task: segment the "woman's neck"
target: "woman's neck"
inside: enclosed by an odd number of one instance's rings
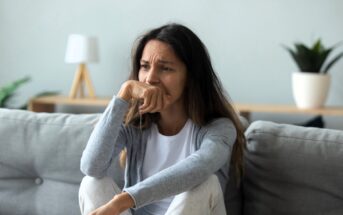
[[[160,133],[167,136],[171,136],[176,134],[180,132],[180,131],[184,126],[188,119],[187,115],[183,108],[179,109],[175,109],[171,108],[160,113],[160,118],[157,124],[158,124],[158,128]]]

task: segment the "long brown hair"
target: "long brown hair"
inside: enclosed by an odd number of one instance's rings
[[[138,80],[138,75],[140,67],[140,62],[145,45],[151,40],[157,40],[166,43],[172,47],[175,53],[186,66],[187,70],[187,77],[185,90],[183,94],[185,107],[188,116],[196,125],[203,126],[220,117],[230,118],[236,128],[237,136],[232,152],[231,161],[235,168],[236,178],[240,178],[243,173],[243,153],[245,146],[245,142],[244,129],[234,108],[228,99],[228,96],[223,89],[221,84],[212,66],[208,52],[205,46],[201,41],[191,30],[184,26],[179,24],[169,24],[152,30],[148,32],[138,39],[132,53],[132,68],[129,80]],[[125,123],[135,126],[139,126],[141,119],[143,124],[143,128],[149,127],[152,122],[156,122],[159,116],[158,113],[151,114],[147,113],[140,117],[137,110],[139,105],[138,101],[132,101],[128,112],[125,119]],[[125,154],[122,154],[121,158],[122,162],[125,158]]]

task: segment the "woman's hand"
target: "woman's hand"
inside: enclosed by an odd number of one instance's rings
[[[134,202],[132,198],[128,193],[124,192],[122,193],[117,195],[110,201],[106,204],[100,207],[94,211],[89,214],[90,215],[119,215],[124,211],[134,206]]]
[[[149,113],[147,112],[152,113],[157,112],[162,110],[170,103],[169,100],[170,96],[166,95],[166,93],[160,88],[156,86],[133,80],[129,80],[124,83],[121,88],[117,96],[127,101],[134,99],[142,100],[142,102],[143,102],[139,108],[140,114]]]
[[[112,205],[111,201],[106,204],[100,207],[94,211],[89,214],[90,215],[120,215],[121,212],[116,208],[112,206]]]

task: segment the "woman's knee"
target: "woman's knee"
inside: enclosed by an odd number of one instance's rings
[[[103,178],[98,178],[90,176],[87,176],[87,175],[83,177],[82,182],[87,183],[104,183],[113,181],[113,179],[107,176],[101,177]]]
[[[86,175],[82,180],[80,185],[79,194],[79,201],[80,209],[82,214],[87,214],[92,211],[105,204],[110,200],[117,194],[121,192],[121,191],[115,183],[113,179],[109,177],[97,178],[91,177]]]
[[[106,176],[101,178],[97,178],[89,176],[85,176],[82,180],[80,186],[80,194],[85,193],[91,194],[94,195],[100,195],[109,192],[112,194],[117,194],[121,192],[120,188],[118,187],[112,178]]]
[[[112,178],[106,176],[101,178],[97,178],[89,176],[84,176],[82,180],[80,186],[87,187],[91,187],[95,186],[96,187],[109,185],[113,183],[114,183],[113,179],[110,179]]]
[[[212,174],[209,178],[202,183],[191,190],[196,191],[202,190],[207,193],[222,193],[222,191],[220,183],[216,175]]]
[[[199,185],[188,192],[188,195],[192,195],[201,196],[202,199],[210,204],[210,207],[212,207],[218,203],[216,202],[223,201],[223,191],[222,191],[220,183],[217,176],[213,174],[209,178]]]
[[[212,175],[202,183],[190,190],[179,194],[175,196],[166,214],[213,214],[212,212],[216,210],[220,206],[219,213],[213,213],[215,214],[225,214],[225,207],[221,205],[223,205],[223,195],[221,187],[218,179],[216,175]]]
[[[200,200],[209,199],[216,199],[222,197],[223,195],[222,189],[218,179],[216,175],[212,175],[202,183],[192,189],[177,195],[176,196],[177,198],[190,199],[202,199]]]

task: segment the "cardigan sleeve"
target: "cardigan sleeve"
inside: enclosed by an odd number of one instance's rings
[[[204,133],[201,142],[200,148],[185,159],[134,185],[130,187],[125,188],[124,191],[129,193],[135,201],[135,208],[139,208],[155,201],[187,191],[200,184],[206,180],[209,176],[217,171],[231,160],[231,153],[233,145],[236,139],[236,130],[232,122],[226,118],[220,118],[201,129]]]
[[[94,129],[91,134],[85,149],[84,150],[81,159],[80,168],[83,173],[90,176],[100,178],[104,176],[114,157],[119,154],[121,150],[125,147],[127,141],[125,135],[123,134],[125,130],[125,126],[123,124],[123,119],[127,111],[128,107],[128,103],[124,100],[119,98],[113,97],[109,104],[100,118]]]

